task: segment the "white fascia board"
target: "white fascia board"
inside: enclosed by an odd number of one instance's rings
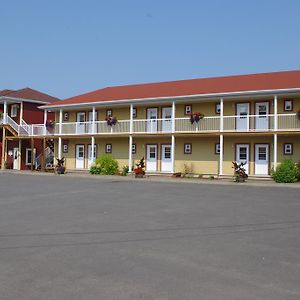
[[[300,93],[300,88],[293,88],[289,89],[264,90],[249,91],[217,93],[203,94],[176,96],[174,96],[149,98],[129,99],[108,101],[90,102],[70,104],[63,104],[59,105],[51,106],[51,104],[40,107],[38,108],[45,109],[50,109],[54,110],[64,108],[71,108],[91,106],[105,106],[110,105],[135,104],[141,104],[145,102],[159,102],[163,103],[163,101],[167,101],[194,100],[194,101],[199,100],[210,100],[219,98],[223,97],[225,102],[226,97],[242,97],[251,96],[258,95],[256,96],[274,95],[296,93]]]
[[[9,102],[27,102],[41,104],[49,104],[49,102],[35,100],[29,99],[19,98],[4,96],[0,96],[0,101],[3,100],[5,100]]]

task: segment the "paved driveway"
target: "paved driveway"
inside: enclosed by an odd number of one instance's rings
[[[26,300],[97,299],[223,299],[300,299],[300,202],[299,189],[270,187],[237,186],[145,182],[141,180],[136,182],[113,179],[75,178],[59,176],[40,176],[0,174],[0,299]]]

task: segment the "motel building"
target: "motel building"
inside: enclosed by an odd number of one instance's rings
[[[54,144],[55,157],[66,157],[66,170],[88,170],[97,157],[105,153],[111,154],[119,163],[120,169],[125,165],[132,166],[144,156],[147,174],[171,174],[187,170],[191,173],[224,176],[233,174],[232,161],[244,162],[247,173],[252,176],[265,177],[270,175],[271,169],[276,167],[284,158],[290,158],[296,162],[300,161],[300,71],[279,72],[186,80],[156,83],[108,87],[60,101],[52,102],[39,107],[43,112],[43,121],[39,124],[26,124],[28,130],[24,130],[24,125],[20,122],[16,135],[9,137],[15,142],[26,139],[35,140],[53,140]],[[191,122],[191,114],[201,116],[199,121]],[[44,158],[42,169],[45,169]],[[55,124],[50,118],[55,118]]]

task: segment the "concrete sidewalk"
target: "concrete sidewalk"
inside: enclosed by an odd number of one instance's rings
[[[176,183],[180,184],[185,183],[217,185],[247,186],[260,187],[293,188],[300,188],[300,181],[293,183],[277,183],[273,181],[258,180],[249,180],[244,183],[237,183],[227,178],[221,179],[185,178],[176,178],[168,176],[151,175],[144,178],[135,178],[134,175],[123,176],[113,175],[92,175],[88,173],[84,172],[73,172],[67,173],[63,175],[58,175],[54,173],[31,171],[4,170],[1,170],[0,174],[13,174],[20,175],[43,176],[59,176],[79,178],[86,178],[98,180],[119,181],[149,182]]]

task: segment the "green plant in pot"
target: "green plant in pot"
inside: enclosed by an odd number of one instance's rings
[[[232,162],[234,171],[234,178],[235,182],[246,182],[244,181],[248,178],[248,174],[246,173],[246,169],[244,168],[245,164],[246,163],[242,163],[238,164],[237,162]]]
[[[56,169],[56,173],[59,174],[64,174],[65,172],[65,159],[64,157],[60,159],[58,158],[56,158],[57,162],[55,169]]]

